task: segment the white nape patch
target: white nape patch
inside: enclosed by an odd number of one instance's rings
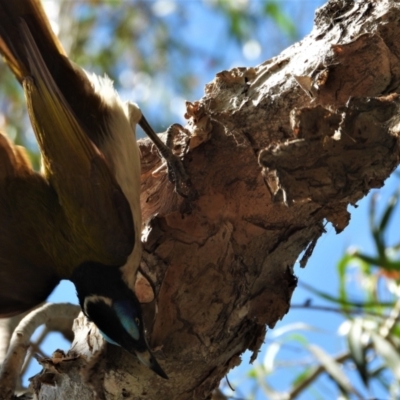
[[[142,226],[140,202],[141,176],[141,169],[139,149],[136,140],[136,125],[140,120],[142,116],[141,110],[136,104],[123,102],[114,88],[112,80],[106,76],[102,77],[96,75],[85,71],[96,93],[103,99],[104,103],[109,109],[110,116],[107,135],[101,150],[110,164],[116,178],[130,205],[134,222],[135,232],[135,244],[132,252],[128,258],[126,265],[121,268],[125,280],[129,287],[134,291],[136,276],[142,254],[141,235]]]
[[[142,117],[142,113],[139,107],[136,103],[128,102],[126,104],[128,108],[129,118],[131,126],[135,126],[136,128],[136,124],[139,122]]]
[[[93,295],[85,298],[84,305],[84,312],[87,316],[88,315],[87,308],[88,303],[99,303],[101,302],[106,304],[111,307],[113,303],[111,299],[107,297],[95,295]]]
[[[113,85],[113,81],[106,75],[100,76],[94,73],[91,73],[85,70],[83,70],[91,83],[94,90],[103,100],[105,104],[109,105],[111,107],[115,106],[117,102],[121,102],[118,94],[115,89]]]

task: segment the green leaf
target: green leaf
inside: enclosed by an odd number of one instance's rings
[[[268,348],[264,357],[264,361],[263,364],[266,374],[269,374],[273,372],[275,367],[275,359],[283,344],[276,341],[275,340]]]
[[[279,28],[289,36],[289,37],[294,38],[296,35],[296,27],[290,18],[287,17],[282,11],[282,7],[275,1],[268,1],[264,7],[264,12],[272,18]]]
[[[346,282],[347,270],[349,265],[353,259],[353,256],[348,253],[346,253],[340,260],[337,265],[337,269],[339,276],[339,298],[342,303],[343,303],[344,307],[343,306],[344,311],[347,311],[348,305],[346,304],[347,298]]]
[[[386,248],[386,244],[383,236],[381,231],[378,230],[378,228],[374,228],[372,232],[372,236],[380,259],[384,260],[386,257],[385,252]]]
[[[248,371],[246,375],[250,378],[252,379],[256,379],[257,377],[257,372],[255,368],[254,367],[252,368]]]
[[[354,389],[346,375],[343,371],[341,365],[332,357],[321,348],[315,345],[311,345],[308,347],[310,351],[324,368],[331,378],[340,386],[341,390],[345,393],[356,393],[355,389]]]
[[[400,269],[400,261],[392,261],[386,258],[386,255],[384,258],[369,256],[362,253],[357,252],[353,255],[361,260],[368,263],[390,271],[399,271]]]
[[[310,331],[315,331],[319,330],[315,327],[311,325],[305,323],[299,322],[295,322],[297,323],[291,323],[275,329],[268,336],[274,339],[275,339],[286,334],[294,331],[296,333],[301,330]],[[293,339],[298,340],[302,340],[305,338],[301,335],[296,334],[298,335],[291,335]],[[302,339],[298,338],[299,335]]]
[[[396,348],[385,338],[381,336],[375,332],[371,332],[371,337],[376,351],[382,358],[385,362],[385,364],[389,367],[396,379],[396,380],[400,381],[400,356]]]
[[[371,369],[369,373],[371,377],[377,377],[383,374],[387,369],[386,365],[381,365],[373,369]]]
[[[300,345],[302,346],[306,346],[309,342],[307,338],[303,335],[297,333],[293,333],[293,334],[288,335],[286,339],[287,339],[287,342],[296,342]],[[319,329],[315,328],[311,328],[310,331],[320,331]]]
[[[380,222],[379,227],[380,231],[383,232],[385,231],[390,221],[398,201],[399,196],[399,192],[396,192],[389,200],[388,205],[384,212]]]
[[[395,343],[395,345],[398,343],[396,343],[400,336],[400,327],[397,323],[392,329],[391,331],[391,335],[392,339]]]
[[[316,295],[326,300],[342,306],[342,307],[347,306],[359,307],[364,309],[368,308],[381,307],[393,307],[394,302],[371,301],[361,302],[360,301],[342,300],[339,298],[331,295],[325,292],[319,290],[310,285],[303,282],[298,283],[307,290]]]
[[[302,382],[309,377],[310,374],[314,372],[314,368],[308,367],[303,370],[297,375],[293,378],[291,386],[293,387],[296,386]]]
[[[376,212],[377,194],[378,193],[374,193],[371,197],[369,209],[369,223],[371,232],[373,232],[375,229]]]
[[[377,218],[376,217],[376,210],[377,198],[375,194],[371,200],[369,217],[370,215],[370,225],[372,234],[379,258],[379,263],[376,265],[384,265],[388,263],[386,253],[387,245],[385,241],[385,234],[389,224],[393,216],[393,213],[396,207],[399,196],[399,191],[395,192],[388,202],[388,203],[379,222],[375,222]]]
[[[348,346],[349,346],[350,354],[356,366],[358,372],[362,380],[367,388],[369,384],[369,376],[367,372],[367,368],[366,349],[364,344],[361,338],[363,334],[363,321],[361,318],[357,318],[351,322],[351,326],[347,336]]]

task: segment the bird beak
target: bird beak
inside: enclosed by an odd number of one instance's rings
[[[161,377],[165,379],[169,379],[167,375],[166,374],[158,363],[156,359],[151,353],[149,350],[145,350],[144,352],[140,352],[136,351],[135,353],[139,360],[145,365],[152,370]]]

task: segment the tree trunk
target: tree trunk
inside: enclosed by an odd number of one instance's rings
[[[271,328],[289,311],[291,295],[297,284],[292,269],[301,252],[307,250],[301,263],[303,267],[317,240],[324,231],[324,220],[331,222],[339,233],[349,222],[348,204],[355,204],[373,188],[378,188],[396,167],[399,159],[399,100],[398,95],[400,75],[400,6],[391,0],[354,2],[337,0],[331,1],[317,11],[312,33],[274,58],[254,68],[239,68],[218,73],[214,81],[206,86],[204,98],[197,102],[188,104],[186,133],[180,131],[174,139],[176,152],[187,150],[183,158],[197,196],[184,199],[175,193],[164,172],[153,173],[160,165],[159,155],[148,140],[140,141],[142,157],[142,207],[145,226],[143,239],[145,251],[141,269],[153,286],[156,300],[143,306],[150,344],[170,380],[164,381],[123,350],[108,344],[106,352],[96,352],[90,341],[102,344],[95,331],[81,321],[75,325],[79,340],[75,340],[74,349],[85,354],[80,360],[60,363],[53,378],[57,386],[46,385],[39,375],[35,379],[39,399],[94,399],[95,395],[83,387],[105,388],[106,399],[207,399],[229,370],[240,363],[242,353],[249,348],[255,358],[266,334],[266,326]]]

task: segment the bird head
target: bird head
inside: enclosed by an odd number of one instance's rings
[[[137,357],[141,362],[160,376],[166,379],[169,379],[151,352],[146,341],[140,304],[134,293],[127,285],[123,279],[121,270],[117,267],[103,265],[98,263],[88,262],[80,265],[73,273],[71,280],[75,285],[80,305],[86,317],[96,325],[107,342],[120,346]]]

